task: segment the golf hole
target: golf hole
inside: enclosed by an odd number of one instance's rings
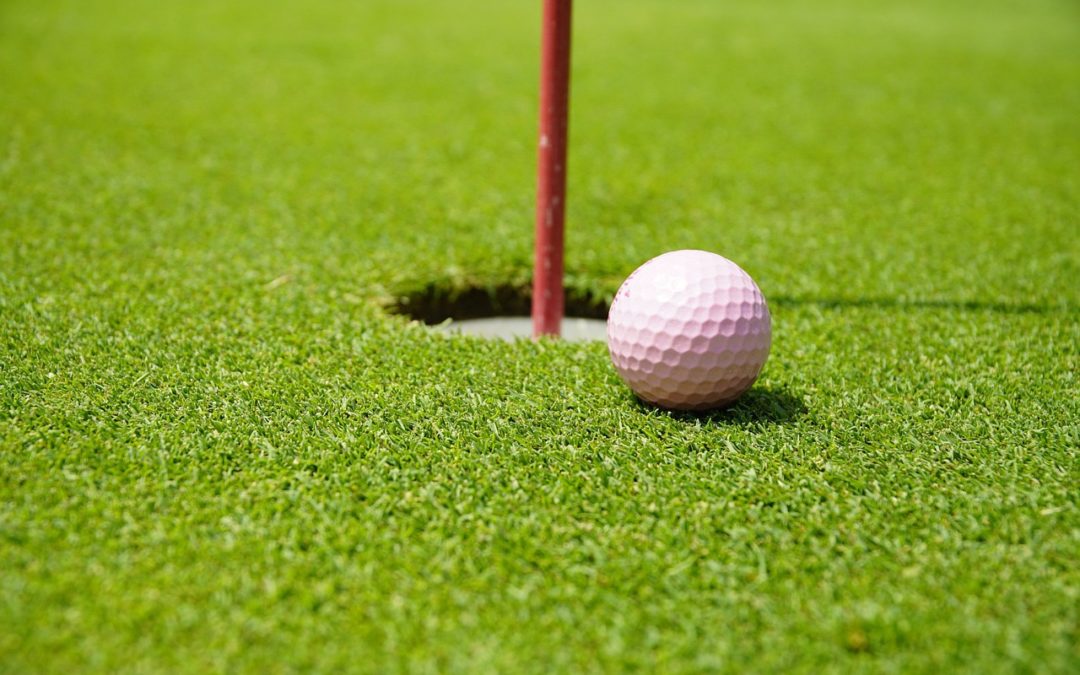
[[[433,330],[511,341],[532,336],[531,307],[531,288],[508,285],[481,287],[451,288],[430,284],[413,292],[400,295],[385,308],[391,313],[404,316],[431,326]],[[594,298],[583,292],[570,288],[564,294],[564,318],[562,324],[562,338],[571,341],[606,340],[606,319],[608,308],[607,300]]]

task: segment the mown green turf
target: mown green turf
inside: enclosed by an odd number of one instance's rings
[[[538,3],[445,0],[108,2],[7,0],[0,12],[0,671],[455,671],[710,670],[1074,672],[1080,667],[1080,461],[1080,10],[1070,0],[753,2],[588,0],[578,3],[567,272],[575,294],[606,298],[641,261],[670,248],[705,247],[736,259],[758,279],[774,310],[774,352],[756,389],[730,412],[679,416],[640,407],[612,372],[603,346],[449,339],[381,311],[381,304],[431,285],[444,291],[523,284],[530,270]]]

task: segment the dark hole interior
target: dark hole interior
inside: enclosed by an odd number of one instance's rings
[[[486,287],[447,288],[431,284],[416,291],[399,295],[385,308],[392,313],[402,315],[429,325],[439,324],[450,318],[457,321],[502,316],[528,316],[531,311],[532,288],[509,285]],[[595,298],[575,289],[567,289],[564,295],[565,317],[607,319],[608,303],[605,298]]]

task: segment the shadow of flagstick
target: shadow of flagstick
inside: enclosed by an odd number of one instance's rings
[[[776,296],[768,298],[769,305],[776,307],[818,306],[824,309],[862,308],[867,309],[923,311],[942,310],[1012,314],[1067,314],[1080,312],[1080,308],[1067,305],[1045,305],[1021,303],[1010,303],[946,300],[908,300],[889,298],[825,298],[790,296]]]

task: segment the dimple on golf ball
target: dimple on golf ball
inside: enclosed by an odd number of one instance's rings
[[[641,399],[667,409],[701,410],[721,407],[731,403],[752,386],[768,357],[771,343],[771,317],[764,297],[753,279],[735,263],[715,253],[696,250],[680,250],[666,253],[644,263],[625,280],[611,305],[607,322],[607,340],[612,361],[619,375]]]

